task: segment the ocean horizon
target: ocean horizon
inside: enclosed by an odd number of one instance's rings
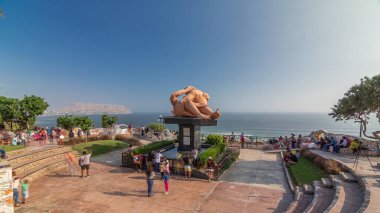
[[[360,125],[352,121],[341,121],[337,122],[326,113],[269,113],[265,112],[255,113],[246,113],[230,112],[228,113],[223,113],[222,117],[218,120],[218,126],[202,127],[202,134],[230,134],[234,132],[235,136],[243,132],[247,135],[250,135],[260,137],[276,137],[288,135],[288,136],[292,133],[298,135],[309,135],[312,131],[321,130],[325,130],[329,132],[359,136]],[[139,127],[143,125],[147,126],[151,123],[160,122],[160,116],[170,116],[170,114],[157,112],[158,113],[140,113],[116,114],[118,117],[118,124],[131,124],[135,127]],[[63,115],[46,115],[37,117],[36,125],[43,127],[51,127],[56,126],[56,118]],[[101,127],[101,114],[87,115],[94,121],[95,127]],[[375,128],[378,124],[375,118],[371,118],[368,133],[375,130],[371,128]],[[178,129],[177,125],[165,125],[170,129]]]

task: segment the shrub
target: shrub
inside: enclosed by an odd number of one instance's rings
[[[301,150],[301,152],[302,156],[303,156],[308,159],[312,161],[314,161],[315,158],[319,156],[318,155],[308,150]]]
[[[325,159],[319,156],[318,155],[315,159],[314,157],[314,160],[312,160],[315,165],[324,170],[324,163]]]
[[[322,157],[319,156],[315,158],[313,162],[316,165],[327,173],[335,175],[338,174],[343,171],[345,172],[349,172],[348,171],[343,165],[336,161],[331,159],[326,159]]]
[[[212,157],[215,160],[218,156],[224,152],[226,148],[226,144],[224,143],[220,143],[215,145],[201,153],[200,157],[200,161],[202,166],[206,164],[207,162],[208,157]]]
[[[134,152],[136,154],[145,154],[151,152],[151,151],[166,147],[167,146],[174,144],[175,141],[161,141],[157,142],[154,142],[150,144],[134,149],[133,153]]]
[[[225,141],[224,142],[224,137],[219,135],[209,134],[211,135],[208,135],[206,139],[206,143],[209,144],[216,145],[214,144],[224,143]]]
[[[162,133],[166,128],[167,127],[163,124],[157,123],[152,123],[148,126],[149,130],[153,130],[151,131]]]

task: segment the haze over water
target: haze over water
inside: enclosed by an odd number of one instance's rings
[[[218,133],[219,134],[229,134],[233,131],[236,135],[242,132],[246,134],[262,137],[274,137],[290,135],[291,133],[305,135],[309,135],[311,131],[319,130],[322,129],[331,132],[359,136],[359,125],[352,121],[344,122],[337,122],[326,113],[223,113],[222,117],[218,121],[218,125],[213,127],[202,127],[202,134]],[[127,124],[131,123],[135,127],[139,127],[142,125],[147,125],[151,123],[156,122],[160,115],[166,116],[171,115],[168,113],[132,113],[118,115],[118,124]],[[57,116],[40,116],[37,120],[36,125],[44,127],[48,127],[55,126]],[[101,127],[101,115],[88,115],[94,121],[95,127]],[[375,119],[372,119],[369,128],[369,132],[372,131],[371,127],[378,125]],[[166,125],[171,129],[177,129],[177,125]]]

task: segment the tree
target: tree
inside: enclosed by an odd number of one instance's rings
[[[88,116],[84,116],[82,117],[77,117],[77,121],[78,125],[86,135],[86,140],[87,142],[87,138],[89,130],[94,126],[93,123],[93,122]]]
[[[67,115],[59,117],[57,119],[57,126],[69,130],[71,132],[74,128],[79,126],[78,118],[72,115]]]
[[[118,118],[117,116],[112,116],[105,114],[103,114],[102,117],[102,127],[105,128],[109,128],[113,126],[117,122]]]
[[[1,118],[4,124],[10,128],[12,131],[15,123],[17,123],[21,116],[21,114],[19,110],[20,106],[20,103],[18,99],[13,98],[9,98],[2,96],[0,96],[0,112]]]
[[[45,102],[43,98],[34,95],[28,96],[25,95],[23,99],[20,102],[20,122],[23,126],[24,127],[29,128],[29,125],[34,125],[34,124],[36,120],[37,116],[42,115],[44,112],[48,107],[49,106],[47,102]]]
[[[370,116],[371,113],[375,113],[379,123],[380,123],[380,74],[371,78],[365,77],[361,80],[359,84],[353,86],[345,93],[343,98],[339,99],[337,104],[332,107],[332,112],[328,114],[333,117],[337,121],[350,120],[354,120],[362,125],[362,132],[364,136],[368,138],[380,140],[380,131],[372,132],[372,135],[367,134],[367,127]]]

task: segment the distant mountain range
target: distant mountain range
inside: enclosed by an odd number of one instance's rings
[[[130,113],[130,111],[126,106],[109,104],[103,104],[83,103],[76,103],[69,105],[65,106],[58,110],[50,110],[46,111],[45,115],[60,114],[100,114],[104,113],[115,114],[125,114]]]

